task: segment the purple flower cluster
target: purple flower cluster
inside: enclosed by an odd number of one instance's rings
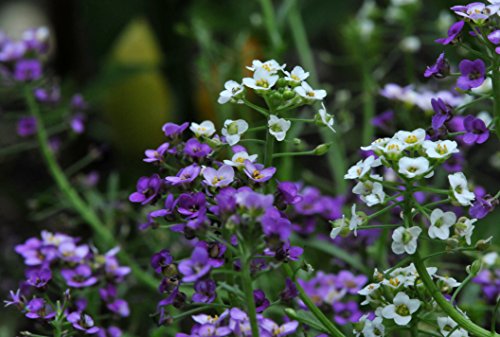
[[[175,337],[212,337],[235,336],[245,337],[252,336],[249,317],[245,312],[238,308],[234,307],[226,310],[222,314],[211,316],[205,314],[193,315],[192,318],[196,323],[192,328],[189,334],[183,333],[177,333]],[[259,331],[259,335],[263,337],[282,337],[292,335],[296,333],[299,325],[298,321],[289,321],[281,325],[270,319],[257,314],[257,320]]]
[[[491,270],[487,269],[483,269],[485,270],[480,271],[478,275],[472,281],[480,285],[483,293],[487,300],[493,303],[497,301],[498,296],[500,296],[500,269]]]
[[[307,295],[325,312],[331,313],[335,322],[340,325],[358,322],[362,315],[357,302],[354,297],[363,286],[368,282],[368,278],[364,275],[356,275],[347,270],[343,270],[336,274],[327,274],[323,272],[318,272],[315,277],[307,281],[303,280],[298,281],[304,289]]]
[[[64,234],[42,231],[40,238],[33,237],[15,247],[15,251],[23,257],[26,266],[25,279],[16,292],[11,291],[9,300],[5,302],[7,306],[13,305],[20,309],[28,318],[46,321],[57,319],[69,321],[75,330],[82,331],[86,334],[98,334],[104,336],[110,335],[114,337],[122,336],[120,330],[116,327],[102,328],[97,326],[92,317],[86,313],[88,304],[86,299],[90,291],[97,292],[110,313],[118,317],[127,317],[130,311],[128,304],[124,299],[119,298],[117,288],[130,272],[130,268],[119,264],[116,254],[120,251],[116,248],[103,255],[99,254],[93,247],[83,243],[79,239]],[[64,300],[56,299],[47,300],[55,294],[54,289],[58,289],[61,294]],[[64,303],[61,310],[54,306],[57,301]],[[83,297],[75,296],[79,294]]]

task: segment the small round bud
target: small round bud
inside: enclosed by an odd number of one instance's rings
[[[299,145],[302,143],[301,139],[298,138],[294,138],[293,140],[293,144],[298,146]]]
[[[283,88],[287,86],[287,80],[286,82],[285,78],[279,78],[277,82],[276,83],[277,87],[279,88]]]
[[[467,266],[467,272],[472,275],[477,275],[481,269],[482,267],[482,261],[480,260],[476,260],[469,266]]]
[[[289,100],[295,97],[296,94],[295,91],[289,90],[285,90],[283,93],[283,97],[285,100]]]

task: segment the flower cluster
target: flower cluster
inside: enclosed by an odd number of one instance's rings
[[[100,321],[95,321],[88,312],[96,312],[100,307],[88,301],[90,290],[100,297],[108,315],[114,319],[129,316],[130,310],[127,302],[119,296],[118,287],[130,272],[129,267],[119,265],[117,258],[118,248],[113,249],[103,255],[90,245],[81,243],[79,239],[64,234],[42,231],[40,238],[34,237],[15,247],[15,251],[23,257],[25,266],[25,279],[18,290],[10,292],[10,299],[5,302],[7,306],[15,306],[28,318],[49,324],[54,329],[59,329],[64,326],[71,326],[73,330],[67,330],[64,336],[68,336],[74,333],[82,333],[103,336],[120,337],[121,333],[120,329],[112,324],[112,320]],[[111,324],[108,328],[104,324]]]
[[[247,313],[236,307],[226,310],[219,315],[210,316],[205,314],[193,315],[192,320],[197,323],[192,328],[189,334],[181,333],[177,333],[175,337],[194,337],[217,336],[251,336],[251,332],[250,321]],[[299,324],[297,321],[289,321],[281,325],[268,318],[266,318],[261,315],[257,315],[257,319],[259,330],[259,335],[265,337],[282,337],[296,334]]]

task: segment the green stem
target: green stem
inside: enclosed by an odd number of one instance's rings
[[[268,167],[272,166],[273,159],[274,141],[274,136],[270,134],[269,130],[266,134],[265,146],[264,163],[264,167]]]
[[[450,301],[452,304],[456,302],[455,301],[457,297],[460,292],[472,279],[475,275],[471,273],[462,281],[462,282],[459,287],[455,290],[450,300]]]
[[[346,337],[334,324],[331,320],[326,317],[323,313],[313,302],[305,292],[304,290],[298,282],[295,282],[295,275],[290,265],[284,262],[283,267],[284,269],[289,278],[290,278],[294,281],[296,286],[299,293],[300,298],[311,312],[319,321],[323,326],[330,334],[331,336],[338,337]]]
[[[280,157],[295,156],[304,156],[315,155],[315,151],[313,150],[309,150],[311,151],[292,152],[289,152],[275,153],[271,156],[274,158]]]
[[[250,319],[250,323],[252,332],[252,337],[259,337],[259,328],[257,323],[256,312],[256,308],[254,300],[252,282],[250,271],[250,258],[248,257],[242,256],[242,261],[241,280],[244,293],[246,299],[248,314]]]
[[[445,298],[437,287],[428,273],[424,263],[423,263],[418,252],[413,255],[413,261],[420,277],[423,283],[431,295],[444,312],[460,326],[466,330],[471,334],[478,337],[500,337],[500,335],[494,332],[491,332],[477,325],[471,321],[454,308],[454,306]]]
[[[100,220],[96,214],[85,202],[71,185],[65,174],[57,162],[53,152],[50,148],[47,132],[43,123],[39,109],[32,92],[32,88],[26,86],[24,91],[25,99],[31,113],[37,122],[37,138],[41,153],[49,171],[56,183],[58,187],[70,203],[75,211],[90,225],[98,238],[102,240],[100,244],[101,248],[108,248],[118,245],[113,235]],[[129,265],[134,275],[139,281],[153,289],[157,289],[157,281],[149,274],[144,272],[128,254],[121,250],[119,255],[123,262]]]

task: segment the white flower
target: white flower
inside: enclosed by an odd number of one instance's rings
[[[219,94],[218,103],[220,104],[224,104],[230,101],[235,98],[241,93],[242,93],[244,89],[243,85],[240,84],[235,81],[231,80],[229,80],[224,84],[225,90],[224,90]],[[240,104],[244,102],[239,99],[235,101]]]
[[[397,139],[389,139],[390,140],[385,143],[386,144],[380,145],[379,144],[380,150],[385,154],[383,155],[391,159],[399,157],[400,154],[407,148],[407,144]]]
[[[278,118],[278,117],[274,115],[270,115],[270,117],[268,121],[268,125],[270,134],[274,136],[278,141],[282,141],[285,139],[286,133],[289,129],[291,125],[291,122],[286,120],[282,118]]]
[[[375,317],[372,321],[368,320],[365,321],[365,324],[362,330],[364,337],[381,337],[385,335],[385,326],[383,325],[383,321],[382,317]]]
[[[255,162],[258,156],[257,154],[251,155],[250,155],[245,151],[235,153],[232,157],[231,160],[223,160],[224,164],[235,167],[244,167],[245,165],[245,161],[248,160],[251,162]]]
[[[467,180],[465,176],[462,172],[458,172],[453,174],[448,175],[448,179],[453,192],[454,196],[459,203],[463,206],[469,206],[475,198],[474,193],[469,190]]]
[[[454,230],[455,228],[455,233],[459,235],[461,237],[465,238],[467,244],[470,245],[471,243],[471,238],[475,227],[473,224],[478,220],[476,219],[469,219],[465,217],[461,217],[455,225]]]
[[[482,260],[487,266],[491,266],[495,264],[498,258],[498,253],[496,252],[491,252],[483,256]]]
[[[334,121],[334,117],[330,114],[327,113],[326,108],[322,102],[322,107],[319,109],[318,114],[323,124],[328,127],[331,131],[336,132],[334,128],[333,129]]]
[[[351,210],[351,218],[349,222],[349,230],[354,231],[354,235],[357,236],[357,227],[362,224],[363,220],[361,216],[359,216],[356,212],[356,204],[353,204]]]
[[[365,305],[368,304],[373,301],[373,298],[370,296],[380,288],[380,283],[371,283],[369,284],[360,290],[358,292],[359,295],[366,296],[366,298],[361,304],[361,305]]]
[[[454,225],[457,218],[455,213],[449,211],[444,213],[441,209],[437,208],[432,211],[430,217],[431,225],[428,230],[429,237],[434,239],[437,238],[443,240],[448,239],[450,234],[450,227]]]
[[[392,139],[390,138],[387,137],[383,138],[379,138],[374,141],[368,146],[361,147],[361,150],[365,151],[369,151],[371,150],[373,151],[378,150],[382,150],[387,143],[388,142]]]
[[[215,132],[216,131],[213,122],[206,120],[199,124],[195,123],[196,122],[191,123],[190,128],[191,131],[198,137],[203,136],[208,137],[212,136]]]
[[[452,277],[435,275],[436,278],[442,281],[450,288],[455,288],[460,286],[462,284]]]
[[[273,75],[269,72],[262,68],[258,68],[254,73],[253,77],[249,77],[243,78],[243,84],[248,87],[257,90],[268,90],[273,87],[280,77],[277,75]]]
[[[465,330],[461,328],[455,329],[457,327],[457,323],[449,317],[438,317],[437,321],[441,334],[446,337],[467,337],[469,333]],[[454,330],[451,334],[449,333],[453,330]]]
[[[408,324],[411,321],[412,317],[411,315],[416,312],[419,308],[421,304],[420,300],[416,299],[410,299],[408,295],[403,292],[399,292],[394,298],[393,303],[386,306],[382,309],[382,317],[389,319],[393,319],[397,325],[403,326]]]
[[[234,121],[229,119],[224,122],[224,126],[221,132],[223,136],[225,136],[227,143],[231,146],[237,144],[240,140],[242,134],[248,130],[248,123],[242,119],[236,120]]]
[[[445,140],[439,140],[435,142],[426,140],[423,144],[423,147],[428,157],[436,159],[442,159],[446,158],[450,156],[454,153],[458,153],[459,151],[457,147],[457,143],[455,141]]]
[[[345,174],[344,179],[356,179],[361,178],[371,170],[371,168],[377,167],[381,165],[381,161],[380,158],[376,158],[372,155],[363,160],[358,161],[357,163],[348,170],[347,174]]]
[[[409,132],[411,131],[398,131],[394,136],[394,138],[399,140],[409,146],[412,146],[420,144],[425,140],[426,134],[425,130],[421,128],[420,128]]]
[[[426,158],[422,157],[413,158],[407,157],[403,157],[398,161],[399,167],[398,172],[408,178],[414,178],[423,175],[429,171],[430,166],[429,162]]]
[[[316,90],[312,89],[310,85],[307,82],[303,81],[300,86],[294,88],[295,92],[302,97],[309,100],[321,100],[326,97],[327,94],[325,90],[321,89],[320,90]]]
[[[281,65],[276,61],[274,59],[263,62],[259,60],[253,60],[252,62],[252,66],[250,67],[245,67],[248,69],[252,71],[257,71],[261,69],[269,73],[270,74],[274,74],[278,72],[279,70],[283,70],[286,65]]]
[[[391,247],[395,254],[400,255],[406,252],[406,253],[411,255],[415,253],[417,246],[417,240],[422,230],[420,227],[416,226],[409,228],[407,228],[400,226],[393,232],[392,237],[393,241]]]
[[[371,207],[375,205],[383,203],[385,197],[385,193],[383,189],[383,185],[378,182],[374,182],[370,180],[365,181],[357,183],[352,190],[353,193],[360,195],[361,200],[366,203],[367,207]],[[382,180],[382,177],[375,175],[370,176],[376,180]]]
[[[330,237],[331,239],[335,239],[342,231],[348,228],[348,224],[347,224],[345,216],[343,215],[341,219],[338,219],[334,221],[333,227],[330,233]]]
[[[284,72],[286,76],[285,79],[291,82],[295,83],[299,83],[305,80],[310,76],[309,72],[305,72],[303,68],[299,66],[295,66],[291,72]]]

